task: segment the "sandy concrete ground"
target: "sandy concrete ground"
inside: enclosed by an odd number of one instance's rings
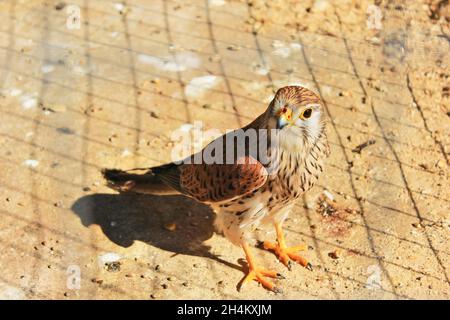
[[[393,299],[426,298],[449,299],[450,254],[449,177],[450,126],[449,69],[449,5],[442,1],[377,1],[379,10],[368,1],[322,1],[152,0],[112,1],[72,0],[66,4],[52,1],[6,1],[0,1],[0,103],[1,109],[0,134],[0,298],[53,299],[182,299],[348,299]],[[213,231],[211,210],[184,197],[121,196],[105,187],[99,171],[104,167],[146,167],[170,161],[174,129],[190,130],[195,121],[202,121],[205,130],[238,128],[263,111],[275,89],[286,84],[302,84],[319,92],[326,102],[332,155],[318,186],[306,195],[285,224],[288,244],[305,243],[310,247],[304,254],[314,266],[313,273],[298,266],[289,272],[269,253],[254,249],[262,265],[283,272],[288,279],[276,281],[285,292],[277,296],[252,283],[239,293],[235,286],[242,278],[243,252]],[[331,192],[341,210],[323,210],[323,190]],[[359,152],[354,148],[370,140],[376,141]],[[258,232],[259,239],[274,238],[274,233]]]

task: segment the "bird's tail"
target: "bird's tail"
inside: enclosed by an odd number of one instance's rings
[[[148,169],[143,174],[129,173],[130,172],[117,169],[103,169],[102,174],[107,181],[107,185],[113,189],[122,192],[131,192],[158,195],[169,195],[178,194],[179,192],[167,185]]]

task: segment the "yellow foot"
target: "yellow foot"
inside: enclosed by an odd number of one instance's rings
[[[251,267],[248,273],[241,283],[240,288],[241,289],[249,282],[253,280],[257,281],[258,282],[265,288],[276,293],[281,293],[282,291],[269,281],[263,277],[267,277],[279,279],[284,279],[284,277],[280,274],[274,271],[272,271],[261,269],[252,269]]]
[[[260,245],[263,249],[273,251],[277,256],[280,261],[291,271],[291,260],[295,261],[307,269],[312,271],[312,265],[304,258],[300,255],[295,252],[302,251],[306,250],[306,245],[301,245],[290,247],[286,247],[284,244],[282,245],[277,244],[266,241],[263,242],[260,242]]]

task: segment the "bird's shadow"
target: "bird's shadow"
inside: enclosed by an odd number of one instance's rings
[[[71,207],[72,211],[79,216],[83,225],[87,227],[93,224],[99,225],[106,236],[117,245],[124,247],[129,247],[137,240],[176,254],[192,255],[210,258],[238,270],[242,270],[241,266],[229,262],[211,253],[208,246],[203,243],[214,234],[214,214],[209,207],[183,196],[160,196],[123,193],[119,194],[94,194],[81,197]]]

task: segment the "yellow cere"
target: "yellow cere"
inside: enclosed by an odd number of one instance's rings
[[[285,107],[284,107],[280,109],[280,116],[284,116],[287,120],[291,120],[292,116],[292,109]]]

